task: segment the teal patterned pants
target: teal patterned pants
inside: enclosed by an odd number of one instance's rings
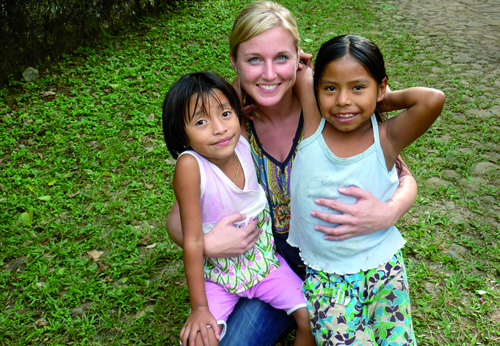
[[[412,324],[409,294],[405,268],[400,250],[386,263],[376,268],[354,274],[339,275],[320,272],[310,268],[306,269],[307,276],[303,286],[303,290],[306,300],[311,321],[311,327],[317,343],[322,346],[331,345],[374,345],[389,346],[416,345]]]

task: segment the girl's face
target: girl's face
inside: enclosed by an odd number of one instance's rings
[[[232,108],[228,99],[221,91],[214,90],[218,100],[212,96],[207,98],[208,102],[205,106],[206,114],[200,106],[201,99],[198,100],[198,107],[194,110],[194,114],[190,120],[185,125],[190,147],[216,165],[222,164],[234,154],[236,144],[239,139],[241,131],[240,124],[236,113]],[[196,94],[191,98],[190,105],[190,110],[194,109],[196,101]]]
[[[339,131],[346,132],[352,131],[368,123],[371,116],[375,110],[377,102],[382,101],[387,83],[387,79],[384,79],[383,83],[379,85],[362,64],[348,54],[340,59],[330,62],[325,68],[319,81],[317,94],[320,111],[322,116]]]
[[[231,61],[233,65],[239,73],[240,83],[241,88],[252,98],[257,105],[266,106],[272,106],[278,104],[287,93],[291,93],[296,77],[296,73],[298,62],[298,52],[294,44],[294,40],[292,34],[287,30],[281,27],[275,27],[265,31],[249,40],[240,44],[238,48],[236,62],[231,55]]]

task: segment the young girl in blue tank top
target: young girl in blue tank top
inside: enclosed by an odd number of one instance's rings
[[[385,101],[388,80],[381,52],[373,42],[357,36],[343,35],[332,39],[322,45],[315,62],[313,86],[298,81],[294,89],[301,101],[304,117],[304,138],[298,149],[291,175],[291,222],[288,243],[299,247],[301,256],[307,267],[304,289],[313,331],[318,345],[416,345],[412,324],[407,280],[401,250],[405,241],[395,226],[371,234],[338,241],[326,241],[323,233],[314,230],[319,221],[311,216],[311,211],[319,208],[313,201],[318,198],[336,199],[346,203],[355,203],[355,197],[334,193],[341,187],[356,186],[371,191],[380,201],[387,201],[397,188],[398,178],[395,164],[401,151],[426,132],[442,111],[444,96],[441,91],[427,88],[413,88],[390,93],[391,105],[399,105],[403,112],[383,122],[377,110],[388,111]],[[306,80],[304,75],[313,71],[308,69],[297,76]]]
[[[282,309],[295,317],[298,327],[295,345],[315,345],[311,332],[306,305],[301,289],[302,281],[275,251],[269,207],[264,191],[258,182],[248,141],[241,136],[241,107],[237,93],[227,81],[213,73],[202,72],[188,74],[180,78],[170,89],[166,96],[163,107],[163,131],[168,150],[177,161],[173,181],[174,192],[179,203],[183,237],[184,263],[190,300],[191,312],[180,334],[182,345],[187,346],[218,345],[226,330],[226,320],[240,297],[261,299],[277,309]],[[263,230],[254,247],[244,254],[234,258],[203,258],[203,234],[209,232],[220,219],[238,212],[246,216],[244,225],[255,219],[259,220],[258,227]]]

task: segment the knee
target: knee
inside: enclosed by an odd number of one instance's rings
[[[293,315],[297,323],[299,329],[310,329],[310,321],[308,312],[307,308],[303,307],[293,312]]]

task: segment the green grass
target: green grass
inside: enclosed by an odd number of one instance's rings
[[[120,33],[88,44],[42,72],[41,78],[31,83],[14,81],[0,91],[0,320],[0,343],[7,345],[127,345],[177,345],[178,335],[189,310],[188,297],[183,271],[181,250],[168,239],[164,224],[174,197],[170,184],[174,163],[164,146],[161,127],[161,105],[167,89],[181,74],[202,70],[214,71],[231,81],[235,77],[229,63],[227,38],[234,18],[245,2],[233,0],[191,1],[186,7],[123,29]],[[426,85],[443,89],[448,97],[442,116],[429,132],[404,152],[403,157],[419,182],[419,196],[414,207],[398,224],[407,241],[405,250],[417,337],[420,345],[493,345],[499,343],[500,254],[498,170],[485,174],[476,174],[473,166],[498,147],[500,140],[494,117],[479,120],[469,113],[469,109],[487,109],[494,105],[487,91],[454,76],[457,68],[440,63],[446,52],[429,48],[444,43],[432,37],[424,45],[390,18],[397,8],[380,2],[339,0],[311,2],[283,0],[283,4],[297,15],[304,51],[315,53],[324,40],[338,34],[353,33],[371,38],[381,47],[386,58],[391,87],[397,89],[417,85]],[[434,177],[448,180],[450,185],[436,187],[425,182]],[[450,256],[448,251],[458,245],[466,251],[458,257]]]

